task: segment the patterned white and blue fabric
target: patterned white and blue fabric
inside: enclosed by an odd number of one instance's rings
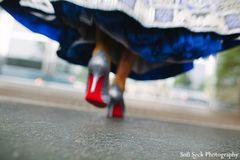
[[[184,27],[196,32],[208,32],[212,31],[221,34],[232,34],[240,32],[240,0],[65,0],[67,1],[80,6],[88,8],[104,10],[112,11],[114,10],[118,10],[123,12],[134,18],[144,26],[148,27],[167,28]],[[60,0],[21,0],[20,3],[21,6],[26,6],[41,10],[45,12],[54,14],[54,8],[50,2],[62,1]]]
[[[193,68],[192,61],[198,58],[216,54],[221,51],[240,45],[239,39],[240,31],[240,0],[230,0],[226,1],[222,0],[3,0],[0,5],[17,20],[32,31],[42,34],[60,43],[60,47],[57,53],[59,57],[63,58],[71,63],[87,66],[89,60],[93,49],[95,45],[95,31],[97,26],[119,43],[138,55],[140,55],[130,75],[131,78],[142,80],[149,80],[167,78],[187,71]],[[116,48],[114,57],[117,58],[120,54]],[[111,71],[115,72],[116,67],[113,62]]]
[[[240,0],[66,0],[72,3],[89,8],[104,10],[118,10],[123,12],[134,18],[144,26],[146,27],[169,28],[184,27],[196,32],[208,32],[212,31],[221,34],[232,34],[240,32]]]

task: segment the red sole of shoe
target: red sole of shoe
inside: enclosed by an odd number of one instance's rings
[[[101,93],[104,81],[104,76],[102,76],[98,79],[95,90],[94,91],[94,92],[89,91],[91,90],[91,88],[93,80],[93,74],[90,74],[88,78],[88,84],[86,93],[85,98],[87,101],[97,107],[102,108],[106,107],[107,104],[103,101],[102,94],[103,93]]]
[[[112,117],[117,118],[123,118],[124,114],[124,112],[123,112],[121,104],[117,104],[119,103],[115,104],[112,110]]]

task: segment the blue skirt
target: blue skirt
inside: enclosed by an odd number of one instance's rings
[[[240,41],[236,39],[240,34],[228,35],[221,35],[211,32],[193,32],[185,28],[170,28],[166,29],[160,28],[146,28],[134,19],[120,11],[107,11],[85,8],[75,4],[65,1],[59,1],[51,2],[55,12],[53,13],[47,13],[41,10],[34,8],[21,6],[18,0],[5,0],[0,5],[18,21],[25,26],[34,32],[42,34],[54,40],[59,42],[61,48],[57,51],[57,55],[71,63],[87,66],[88,62],[91,57],[92,52],[95,46],[95,36],[96,26],[100,27],[109,36],[135,53],[139,55],[139,57],[129,77],[139,80],[151,80],[167,78],[186,72],[193,68],[193,60],[199,58],[217,54],[221,51],[240,45]],[[116,72],[116,66],[113,62],[111,71]]]

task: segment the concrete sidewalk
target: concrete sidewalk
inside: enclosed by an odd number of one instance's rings
[[[91,112],[82,110],[66,109],[62,108],[27,104],[4,101],[0,101],[0,159],[3,160],[77,160],[164,160],[190,160],[196,158],[197,154],[200,156],[199,160],[220,160],[219,155],[211,158],[205,153],[228,154],[233,153],[237,156],[236,159],[240,159],[240,131],[229,130],[206,127],[153,120],[128,116],[124,120],[111,119],[107,119],[104,113],[100,112]]]

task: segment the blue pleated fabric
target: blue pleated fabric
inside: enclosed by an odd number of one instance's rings
[[[143,73],[132,71],[129,77],[139,80],[151,80],[167,78],[183,73],[193,68],[193,64],[192,61],[198,58],[216,54],[221,51],[240,45],[240,41],[236,39],[240,34],[230,35],[221,35],[211,32],[205,32],[199,33],[193,32],[185,28],[171,28],[167,29],[155,28],[145,28],[138,22],[124,13],[119,11],[105,11],[86,8],[64,1],[51,2],[56,12],[52,15],[39,10],[28,7],[19,6],[19,0],[13,0],[9,1],[3,1],[0,5],[18,21],[31,30],[44,35],[60,43],[60,50],[57,52],[58,56],[72,63],[87,66],[89,60],[93,49],[95,45],[95,25],[99,26],[102,30],[114,39],[137,54],[147,63],[155,65],[160,63],[159,67],[153,67]],[[48,17],[49,16],[53,16],[56,17],[50,20],[43,17]],[[112,71],[115,72],[116,66],[112,63]]]

